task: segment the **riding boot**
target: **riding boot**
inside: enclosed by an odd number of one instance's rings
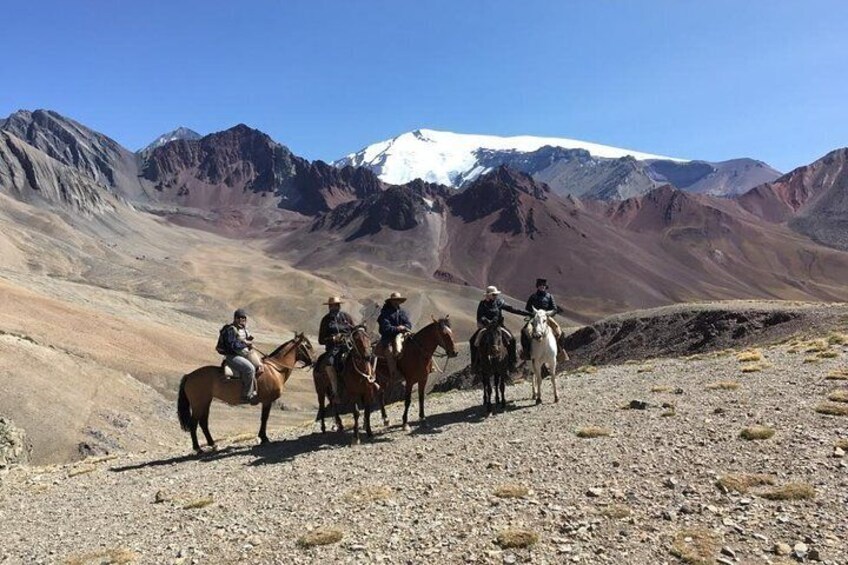
[[[521,344],[522,348],[521,353],[521,360],[530,360],[531,355],[531,351],[530,340],[525,331],[522,331],[521,336]]]
[[[397,359],[395,355],[391,350],[387,350],[386,355],[386,360],[388,368],[389,368],[390,378],[392,382],[397,382],[401,380],[401,375],[397,363]]]
[[[338,375],[336,369],[332,365],[328,365],[325,369],[330,385],[332,391],[333,401],[334,404],[339,405],[341,404],[340,392],[339,388]]]
[[[479,373],[478,349],[472,342],[470,346],[470,361],[471,371],[475,373]]]

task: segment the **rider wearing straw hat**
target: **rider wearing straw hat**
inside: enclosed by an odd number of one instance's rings
[[[332,296],[324,303],[328,308],[328,313],[321,319],[318,340],[319,344],[325,346],[325,371],[329,379],[333,394],[333,398],[336,405],[341,402],[339,393],[338,372],[337,366],[344,351],[343,338],[346,333],[350,332],[354,325],[351,316],[341,310],[342,301],[340,297]]]
[[[477,330],[472,336],[470,341],[471,349],[471,359],[472,367],[475,371],[477,367],[477,350],[482,329],[494,322],[498,323],[509,335],[509,366],[514,367],[517,361],[515,337],[504,325],[503,311],[522,316],[528,316],[527,312],[513,307],[507,304],[500,295],[502,293],[494,286],[487,286],[483,300],[478,304],[477,315]]]
[[[413,326],[406,311],[401,308],[401,304],[407,300],[398,292],[392,292],[390,296],[386,299],[377,320],[381,337],[380,344],[380,349],[384,352],[392,380],[399,380],[400,376],[397,365],[397,361],[402,351],[402,341],[403,335],[411,331]]]

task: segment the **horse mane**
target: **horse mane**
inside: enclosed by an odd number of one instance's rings
[[[274,357],[283,349],[287,346],[291,344],[295,341],[295,339],[291,339],[291,340],[285,342],[274,350],[267,356],[270,357]]]

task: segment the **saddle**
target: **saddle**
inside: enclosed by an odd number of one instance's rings
[[[223,358],[220,366],[224,379],[239,379],[228,362],[226,358]],[[258,378],[265,370],[264,363],[260,363],[260,366],[256,370],[255,377]]]

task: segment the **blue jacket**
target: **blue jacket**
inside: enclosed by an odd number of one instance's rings
[[[391,342],[399,333],[395,328],[399,326],[406,326],[410,331],[413,327],[408,315],[401,307],[396,308],[386,302],[382,308],[378,318],[379,331],[381,336],[381,341],[385,344]]]
[[[247,343],[239,339],[237,327],[233,324],[229,324],[224,331],[223,343],[225,354],[229,356],[234,356],[239,354],[240,352],[248,347]],[[250,335],[246,330],[246,335]]]

